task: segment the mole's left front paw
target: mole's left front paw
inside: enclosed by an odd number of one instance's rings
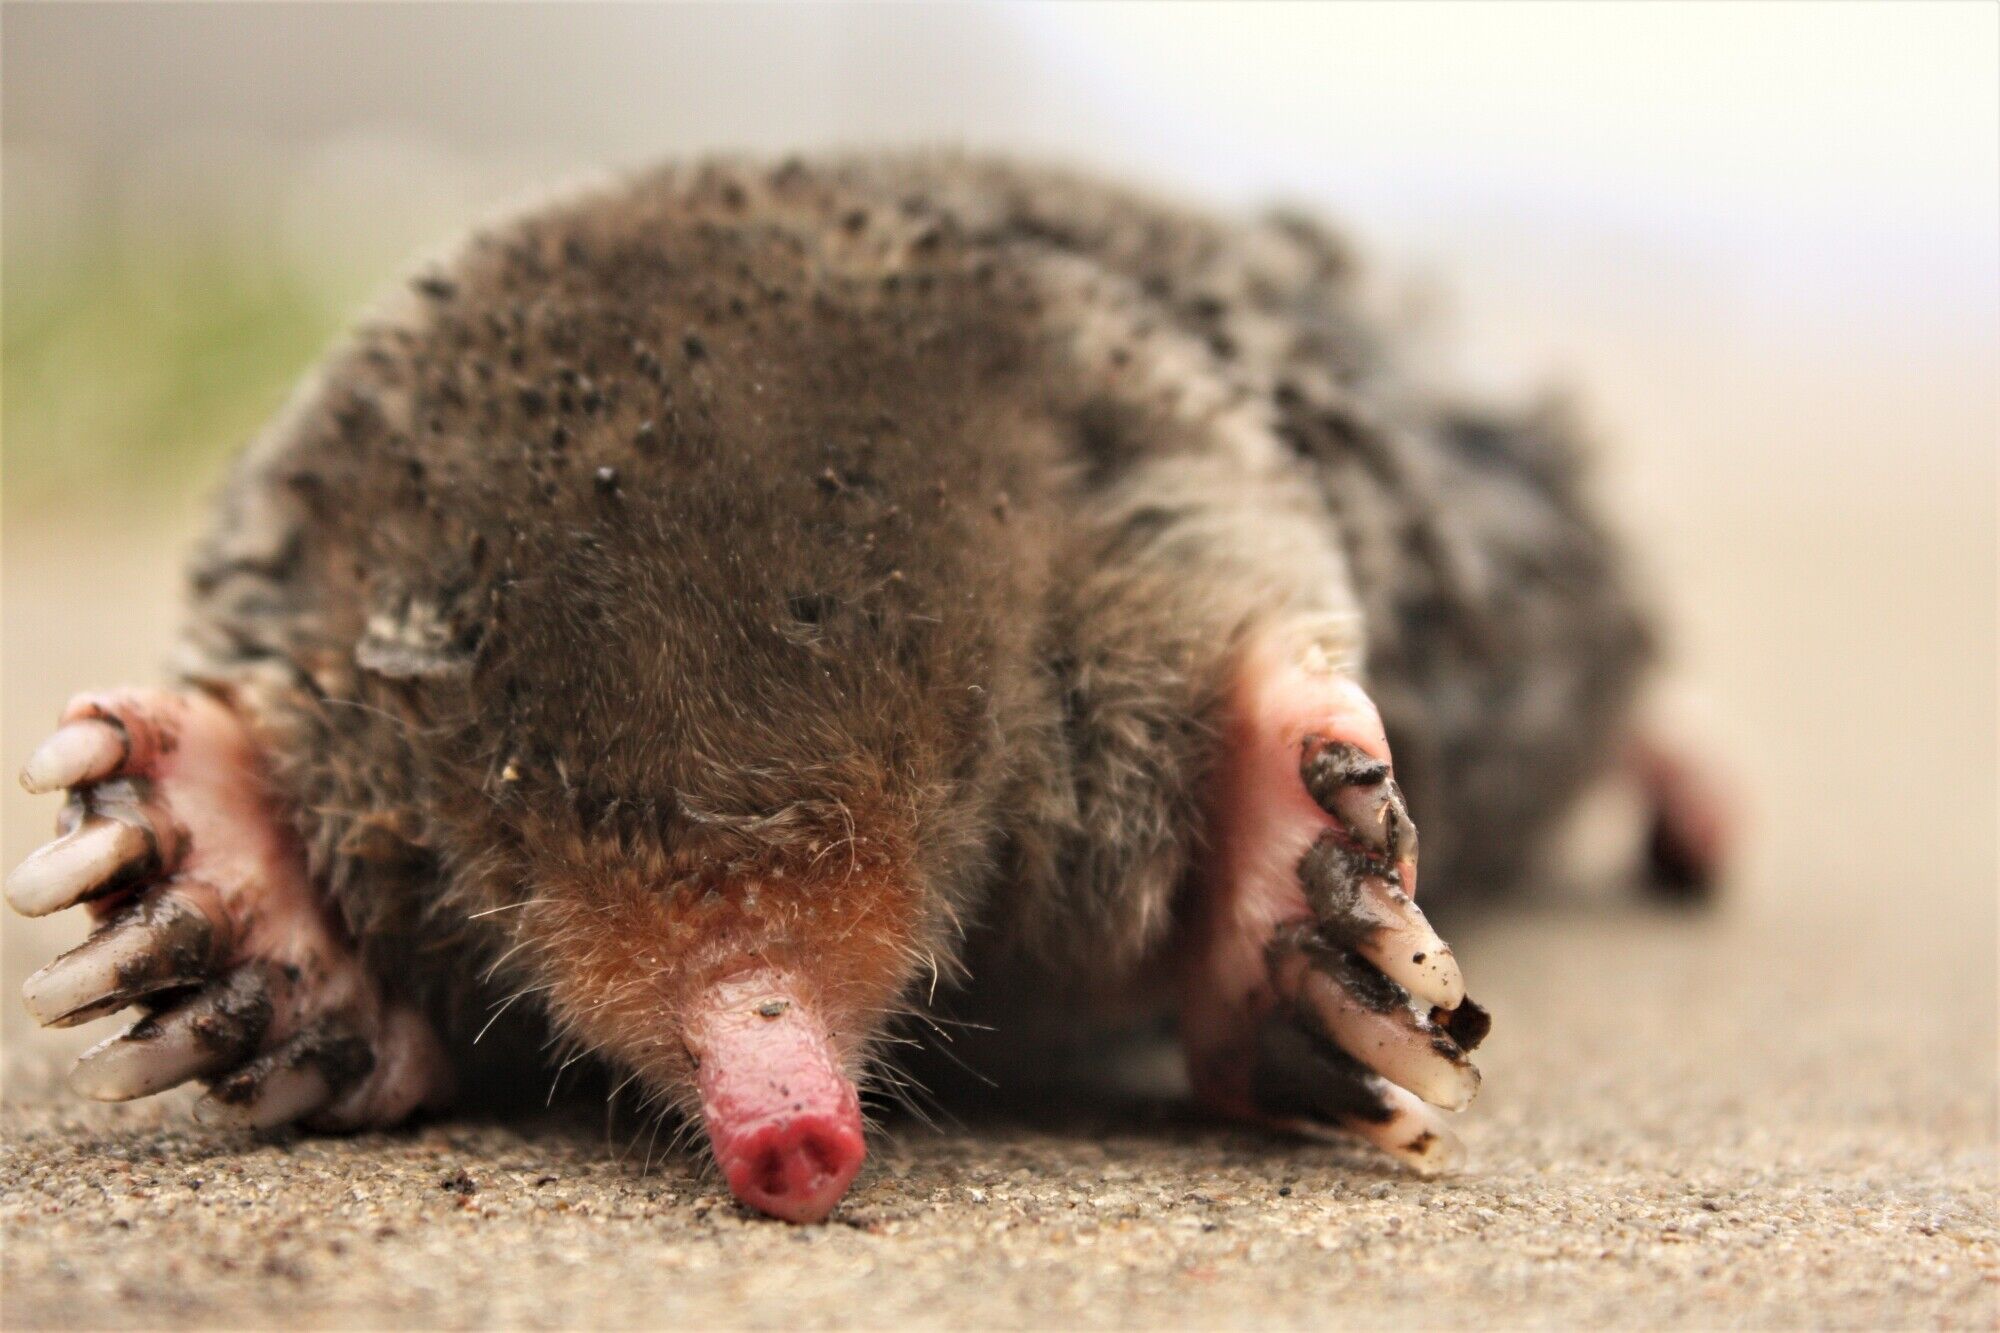
[[[383,996],[307,875],[304,852],[269,797],[259,756],[242,721],[220,701],[195,691],[123,690],[73,699],[58,730],[31,757],[21,779],[29,791],[69,790],[58,838],[29,857],[5,881],[14,908],[35,917],[81,904],[100,922],[95,934],[27,979],[22,998],[38,1023],[66,1027],[138,1004],[150,1011],[129,1028],[85,1053],[70,1077],[76,1090],[99,1100],[124,1100],[153,1094],[198,1077],[210,1082],[197,1117],[216,1124],[264,1129],[300,1119],[327,1129],[390,1124],[446,1095],[451,1073],[437,1037],[422,1015]]]
[[[1365,692],[1314,639],[1310,626],[1291,626],[1259,636],[1236,669],[1211,808],[1210,848],[1184,972],[1182,1029],[1192,1082],[1205,1101],[1234,1114],[1304,1132],[1353,1132],[1420,1171],[1444,1169],[1458,1156],[1457,1140],[1432,1106],[1462,1110],[1480,1085],[1467,1054],[1485,1036],[1487,1016],[1467,998],[1458,963],[1413,902],[1418,836],[1394,777],[1381,720]]]

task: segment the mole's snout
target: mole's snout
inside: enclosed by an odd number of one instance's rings
[[[794,1222],[818,1222],[827,1216],[843,1196],[866,1156],[857,1117],[844,1119],[838,1115],[805,1114],[757,1129],[744,1144],[734,1145],[723,1165],[733,1193],[744,1203],[772,1215]]]
[[[796,990],[781,973],[762,971],[737,977],[715,987],[688,1026],[687,1044],[699,1063],[697,1077],[704,1121],[715,1156],[735,1196],[748,1206],[791,1222],[823,1221],[841,1199],[863,1163],[865,1151],[858,1095],[842,1069],[823,1023],[799,998]]]

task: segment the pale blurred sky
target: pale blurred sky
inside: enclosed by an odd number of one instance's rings
[[[1761,358],[1777,378],[1832,364],[1878,370],[1878,399],[1859,410],[1886,432],[1919,400],[1948,411],[1894,447],[1942,467],[1991,469],[1994,358],[2000,355],[2000,7],[1981,4],[1243,4],[708,6],[7,6],[5,25],[5,134],[11,160],[8,220],[23,230],[74,160],[110,159],[156,194],[227,188],[251,161],[277,159],[288,171],[286,218],[311,245],[367,247],[380,266],[523,188],[598,166],[716,147],[934,141],[1046,151],[1139,173],[1193,194],[1234,202],[1277,194],[1311,201],[1351,221],[1394,270],[1444,274],[1471,371],[1496,384],[1561,370],[1613,391],[1625,427],[1664,430],[1706,376]],[[1680,386],[1655,402],[1645,366]],[[1822,402],[1835,384],[1804,384]]]

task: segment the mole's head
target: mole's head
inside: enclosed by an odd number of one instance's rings
[[[505,393],[465,395],[464,428],[485,454],[429,463],[425,494],[462,539],[428,542],[417,581],[447,588],[472,659],[445,749],[456,755],[459,870],[507,900],[483,922],[507,933],[504,974],[538,998],[567,1037],[635,1075],[654,1106],[698,1113],[731,1188],[744,1202],[787,1219],[818,1220],[839,1200],[864,1158],[860,1100],[872,1045],[916,978],[951,959],[958,901],[981,865],[1011,705],[1033,676],[1032,608],[1042,596],[1031,433],[992,388],[999,341],[909,337],[894,311],[831,317],[827,301],[713,300],[704,316],[675,309],[675,290],[647,291],[650,269],[619,285],[586,273],[575,305],[561,302],[560,277],[538,277],[538,304],[491,321],[464,314],[465,339],[498,338]],[[685,271],[731,274],[740,255],[693,256]],[[444,395],[437,432],[449,436],[461,409]]]

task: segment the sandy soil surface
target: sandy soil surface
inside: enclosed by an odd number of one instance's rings
[[[1771,931],[1754,922],[1537,914],[1472,937],[1496,1013],[1486,1092],[1464,1125],[1474,1164],[1457,1179],[1423,1183],[1354,1150],[1302,1146],[1199,1123],[1170,1100],[1086,1104],[1070,1098],[938,1133],[905,1127],[887,1140],[832,1226],[799,1229],[751,1218],[686,1161],[653,1162],[598,1123],[442,1124],[404,1135],[257,1144],[198,1133],[177,1105],[97,1109],[15,1093],[4,1123],[9,1166],[0,1189],[8,1326],[1031,1326],[1993,1326],[2000,1275],[1984,943],[1966,938],[1885,955],[1854,933]],[[1866,957],[1879,984],[1829,997],[1828,980]]]
[[[180,1098],[121,1108],[87,1107],[59,1089],[66,1057],[103,1029],[34,1034],[10,994],[4,1002],[6,1101],[0,1116],[0,1319],[8,1328],[129,1326],[1298,1325],[1982,1326],[2000,1319],[2000,1216],[1996,1216],[1992,662],[1990,531],[1873,515],[1899,535],[1829,567],[1826,543],[1856,541],[1855,522],[1813,518],[1800,542],[1765,526],[1754,559],[1728,544],[1752,525],[1722,509],[1715,539],[1676,546],[1677,576],[1698,591],[1688,617],[1702,671],[1713,679],[1759,831],[1732,897],[1717,913],[1665,915],[1601,897],[1548,898],[1487,922],[1444,921],[1498,1027],[1482,1057],[1487,1089],[1462,1123],[1473,1164],[1458,1178],[1425,1183],[1355,1150],[1286,1143],[1201,1122],[1169,1095],[1037,1093],[1003,1114],[972,1109],[941,1133],[906,1124],[887,1135],[834,1225],[803,1230],[749,1218],[689,1159],[654,1160],[598,1118],[501,1125],[456,1121],[401,1134],[259,1143],[196,1131]],[[171,621],[174,532],[75,530],[15,518],[7,535],[4,752],[11,767],[72,687],[152,675]],[[5,990],[79,932],[75,922],[5,924]],[[53,806],[6,795],[7,863],[42,835]]]

